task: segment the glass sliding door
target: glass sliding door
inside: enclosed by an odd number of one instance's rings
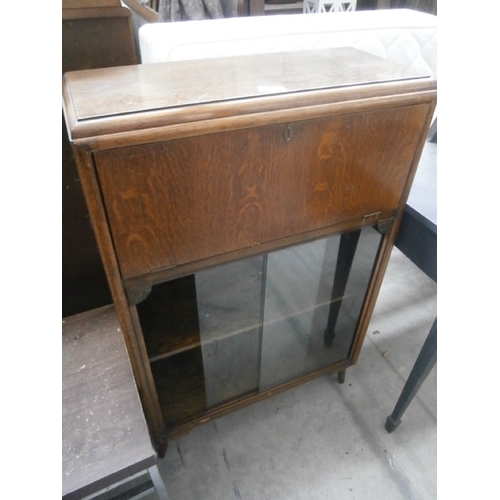
[[[370,226],[354,232],[338,235],[269,254],[265,293],[260,390],[264,390],[289,381],[342,360],[348,358],[366,292],[382,236]],[[327,333],[329,322],[334,324],[330,342]],[[348,239],[347,257],[342,259],[342,249]],[[341,283],[335,291],[335,283],[339,281],[339,275]]]
[[[154,378],[167,428],[197,417],[224,404],[267,390],[348,358],[366,293],[382,237],[373,227],[358,230],[251,257],[212,268],[154,286],[150,296],[137,306]]]
[[[195,278],[197,293],[199,322],[207,406],[211,408],[220,404],[258,391],[261,342],[262,310],[262,297],[264,266],[264,256],[257,256],[197,273]]]

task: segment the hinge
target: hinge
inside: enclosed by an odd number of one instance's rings
[[[379,212],[374,212],[363,216],[363,224],[370,224],[375,222],[379,219],[378,218],[382,212],[378,211]]]

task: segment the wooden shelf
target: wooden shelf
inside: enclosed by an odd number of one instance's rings
[[[167,357],[174,356],[190,349],[195,349],[201,346],[201,334],[199,324],[199,315],[194,274],[155,286],[150,296],[137,307],[150,362],[153,363]],[[332,303],[352,300],[357,293],[349,293],[330,301],[318,303],[311,307],[299,309],[280,317],[263,322],[248,324],[241,328],[228,331],[213,333],[209,336],[205,333],[205,344],[219,342],[273,326],[274,324],[299,318],[305,314],[312,313],[329,308]],[[359,294],[364,291],[360,287]]]
[[[169,429],[196,416],[203,414],[207,411],[203,361],[201,348],[198,347],[153,363],[151,367],[156,386],[159,401],[166,429]]]
[[[151,293],[145,301],[137,305],[137,309],[141,323],[148,355],[150,360],[167,355],[172,355],[200,345],[200,336],[196,295],[196,289],[194,275],[184,277],[169,281],[154,287]]]

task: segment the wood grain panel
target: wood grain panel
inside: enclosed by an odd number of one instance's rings
[[[382,110],[339,117],[297,122],[290,125],[289,141],[286,140],[286,124],[222,133],[96,153],[96,165],[123,278],[128,278],[169,266],[178,265],[316,229],[375,212],[396,209],[411,165],[420,129],[428,111],[428,104]]]

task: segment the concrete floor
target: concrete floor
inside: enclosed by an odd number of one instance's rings
[[[436,386],[437,369],[434,368],[403,416],[401,425],[390,435],[385,431],[384,422],[392,411],[422,345],[436,316],[436,285],[398,250],[394,248],[388,269],[357,365],[348,369],[345,384],[339,384],[336,375],[326,376],[193,429],[189,434],[170,442],[166,456],[158,465],[172,500],[280,500],[318,499],[396,500],[400,499],[427,500],[437,498],[437,409]],[[415,185],[435,183],[436,160],[436,145],[427,143]]]
[[[270,499],[436,499],[436,441],[437,429],[436,368],[432,371],[406,412],[398,429],[389,435],[384,428],[385,419],[391,413],[436,314],[436,285],[395,249],[357,365],[348,370],[345,384],[340,385],[334,375],[324,377],[203,425],[169,444],[166,457],[158,464],[172,500],[197,499]]]

